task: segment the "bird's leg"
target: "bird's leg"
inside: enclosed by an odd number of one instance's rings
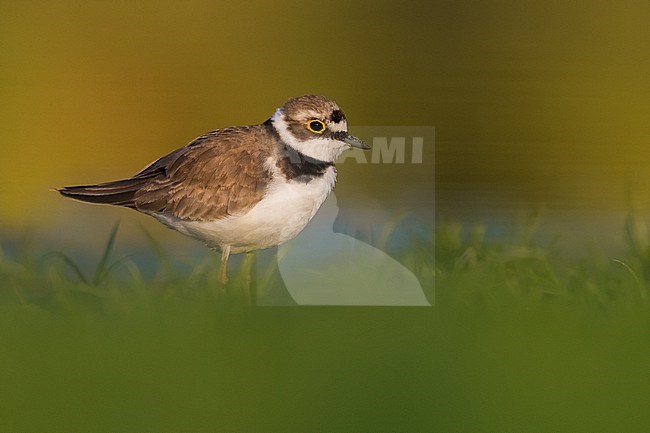
[[[242,265],[242,270],[244,286],[245,295],[250,306],[253,306],[256,301],[255,297],[256,297],[255,289],[251,287],[251,272],[255,257],[255,252],[247,252],[245,255],[243,264]]]
[[[219,282],[225,285],[228,281],[227,270],[227,266],[228,260],[230,253],[231,247],[228,245],[222,247],[220,263],[219,278]]]

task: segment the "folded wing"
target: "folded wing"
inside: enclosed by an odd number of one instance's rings
[[[66,187],[59,190],[62,195],[85,202],[125,206],[147,213],[162,213],[186,220],[207,221],[247,212],[263,197],[271,180],[271,175],[264,165],[270,153],[264,130],[255,130],[249,127],[214,131],[198,138],[188,145],[159,159],[131,178],[102,184]]]

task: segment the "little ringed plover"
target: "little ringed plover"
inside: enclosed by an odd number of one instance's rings
[[[333,188],[336,178],[334,162],[343,151],[352,147],[369,149],[361,140],[349,134],[346,116],[335,102],[319,95],[306,95],[289,100],[262,124],[219,129],[207,133],[152,163],[131,178],[92,185],[64,187],[58,190],[63,196],[86,202],[124,206],[152,216],[165,225],[183,234],[203,241],[211,248],[221,251],[220,281],[227,282],[226,267],[229,254],[248,252],[278,245],[295,237],[312,218]]]

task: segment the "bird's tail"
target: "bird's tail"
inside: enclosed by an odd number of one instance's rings
[[[84,202],[100,204],[108,204],[135,208],[134,196],[136,192],[146,184],[147,179],[133,178],[93,185],[88,185],[64,187],[57,190],[63,196]]]

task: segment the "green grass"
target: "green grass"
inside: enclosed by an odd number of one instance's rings
[[[402,431],[407,432],[502,431],[648,431],[650,424],[647,403],[650,399],[650,330],[648,300],[650,257],[642,223],[632,217],[623,231],[628,237],[629,253],[612,258],[597,248],[586,249],[582,257],[566,259],[552,244],[539,245],[533,240],[537,218],[534,214],[511,233],[495,240],[486,240],[483,226],[464,228],[454,222],[440,223],[435,235],[414,238],[409,249],[390,251],[418,275],[429,299],[436,302],[431,308],[288,307],[250,308],[242,291],[242,278],[233,266],[228,288],[217,284],[216,260],[209,258],[184,273],[162,247],[149,240],[157,268],[151,275],[144,272],[129,258],[113,258],[117,226],[110,233],[104,250],[97,253],[96,266],[85,270],[73,257],[59,253],[29,251],[0,259],[0,432],[137,432]],[[258,285],[273,284],[273,279],[259,278]]]

